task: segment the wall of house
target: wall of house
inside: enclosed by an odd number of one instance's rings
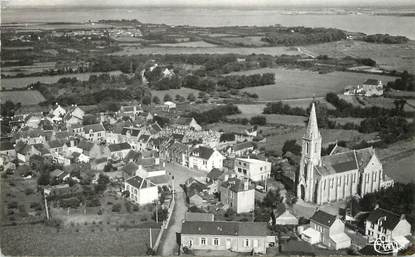
[[[392,231],[392,237],[401,236],[406,236],[411,234],[411,226],[409,222],[405,219],[401,219],[394,229]]]
[[[239,213],[244,213],[253,211],[255,207],[255,190],[253,189],[245,191],[241,191],[237,193],[236,212]]]

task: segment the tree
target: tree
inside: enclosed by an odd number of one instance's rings
[[[255,116],[253,117],[252,117],[250,121],[251,125],[258,125],[262,126],[266,125],[266,117],[264,116]]]
[[[37,181],[38,185],[49,185],[50,181],[50,175],[48,171],[43,171],[45,172],[42,172],[40,176],[39,176]]]
[[[188,97],[187,95],[187,101],[188,99],[191,103],[192,102],[196,100],[196,98],[193,93],[189,93]]]
[[[270,208],[276,208],[278,204],[281,204],[282,202],[282,198],[277,190],[271,190],[269,191],[268,191],[262,202],[262,206]]]
[[[166,94],[163,99],[164,102],[168,101],[172,101],[172,97],[168,94]]]
[[[151,103],[151,97],[149,96],[144,96],[142,99],[142,104],[145,105],[150,105]]]
[[[296,155],[301,155],[301,151],[302,149],[300,145],[296,144],[296,140],[295,139],[293,140],[289,140],[285,141],[283,146],[282,149],[283,154],[290,152]]]
[[[95,188],[96,191],[98,192],[102,192],[106,190],[107,186],[107,185],[110,181],[108,176],[101,174],[100,174],[98,179],[97,182],[98,183]]]
[[[160,100],[158,96],[154,96],[152,100],[153,103],[156,104],[160,104],[161,101]]]

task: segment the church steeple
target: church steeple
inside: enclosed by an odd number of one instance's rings
[[[318,138],[320,135],[318,128],[316,113],[314,101],[312,104],[309,118],[306,132],[304,137],[310,139]]]

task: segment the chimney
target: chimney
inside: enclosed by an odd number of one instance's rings
[[[159,165],[160,163],[160,159],[158,157],[154,158],[155,160],[155,165]],[[164,165],[163,164],[163,166],[164,166]]]
[[[163,167],[166,167],[166,163],[164,161],[163,163]]]
[[[401,214],[400,219],[401,220],[405,220],[406,218],[405,214]]]
[[[374,210],[378,209],[379,208],[379,204],[377,203],[374,208]]]

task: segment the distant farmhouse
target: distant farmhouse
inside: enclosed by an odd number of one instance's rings
[[[308,124],[305,135],[302,139],[302,157],[301,155],[299,178],[297,184],[297,197],[305,201],[319,204],[323,204],[328,202],[344,200],[348,197],[358,194],[363,197],[365,195],[393,185],[393,180],[386,176],[383,172],[382,164],[376,154],[375,150],[371,147],[358,150],[354,150],[342,149],[338,151],[335,149],[327,156],[321,156],[321,147],[322,139],[317,124],[317,120],[314,103],[313,103]]]
[[[383,94],[383,86],[382,81],[375,79],[368,79],[361,85],[347,87],[345,90],[344,95],[359,95],[368,97],[375,96],[382,96]]]

